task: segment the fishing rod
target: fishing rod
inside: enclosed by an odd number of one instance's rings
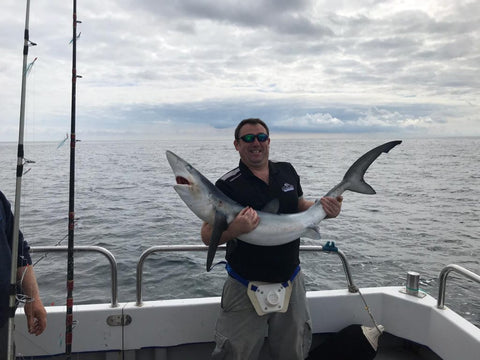
[[[73,0],[73,25],[72,48],[72,84],[71,107],[71,122],[70,145],[70,170],[69,193],[68,238],[67,269],[67,292],[66,315],[66,323],[65,342],[67,359],[71,359],[72,344],[73,336],[72,332],[73,322],[73,299],[74,277],[74,220],[75,216],[74,207],[75,183],[75,169],[76,123],[76,81],[77,77],[76,68],[76,54],[77,32],[77,23],[82,23],[77,18],[77,1]]]
[[[23,142],[24,138],[25,116],[26,81],[27,75],[28,47],[37,45],[29,40],[29,24],[30,0],[26,1],[26,9],[23,52],[22,84],[21,89],[20,119],[19,122],[19,133],[17,153],[16,182],[16,186],[14,212],[14,223],[11,254],[11,267],[9,295],[8,342],[7,359],[11,360],[15,360],[14,343],[14,321],[16,306],[16,296],[17,266],[19,235],[20,204],[21,196],[21,190],[23,170],[24,160],[24,147]]]

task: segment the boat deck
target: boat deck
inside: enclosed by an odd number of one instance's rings
[[[374,360],[441,360],[441,358],[432,351],[429,348],[395,336],[387,333],[385,333],[380,337],[378,352]]]
[[[114,359],[135,360],[209,360],[214,347],[214,343],[199,343],[163,348],[145,348],[140,350],[119,352],[115,351],[111,352],[99,352],[78,354],[74,354],[73,358],[77,360],[110,360]],[[374,360],[443,360],[427,347],[426,347],[395,336],[385,332],[380,339],[378,353]],[[47,359],[65,359],[65,354],[53,356],[32,357],[30,356],[16,358],[20,360]],[[314,346],[322,342],[326,335],[318,334],[314,337]],[[266,348],[264,348],[259,359],[266,360],[274,360],[269,356]]]

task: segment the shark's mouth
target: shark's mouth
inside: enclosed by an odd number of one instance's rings
[[[176,179],[177,184],[184,185],[190,185],[190,183],[186,178],[179,176],[177,176]]]

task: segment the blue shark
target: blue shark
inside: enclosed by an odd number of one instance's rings
[[[224,194],[194,167],[171,151],[167,151],[166,156],[176,178],[175,190],[188,207],[202,220],[212,225],[213,230],[208,250],[206,268],[210,271],[212,264],[221,235],[228,225],[244,207],[231,199]],[[314,239],[320,239],[319,223],[325,218],[326,214],[320,202],[318,201],[306,211],[293,214],[277,214],[270,211],[257,211],[260,221],[258,225],[253,231],[243,234],[237,237],[241,240],[254,245],[269,246],[281,245],[302,237]],[[341,182],[328,191],[325,196],[337,197],[343,194],[347,190],[364,194],[376,194],[375,190],[364,180],[365,173],[371,164],[383,153],[387,153],[394,147],[400,144],[401,140],[395,140],[381,145],[369,151],[359,158],[346,172]]]

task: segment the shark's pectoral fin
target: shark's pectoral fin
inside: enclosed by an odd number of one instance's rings
[[[223,232],[227,229],[228,225],[227,221],[226,216],[220,213],[221,212],[216,212],[215,215],[215,221],[214,221],[212,234],[210,240],[208,252],[207,256],[206,269],[208,273],[212,267],[213,260],[215,256],[218,245]]]
[[[306,228],[306,229],[302,235],[304,237],[312,239],[317,240],[321,239],[321,236],[319,226],[313,226]]]
[[[264,212],[275,214],[278,214],[279,212],[279,206],[280,208],[279,200],[280,199],[276,198],[267,203],[267,205],[261,210]]]

